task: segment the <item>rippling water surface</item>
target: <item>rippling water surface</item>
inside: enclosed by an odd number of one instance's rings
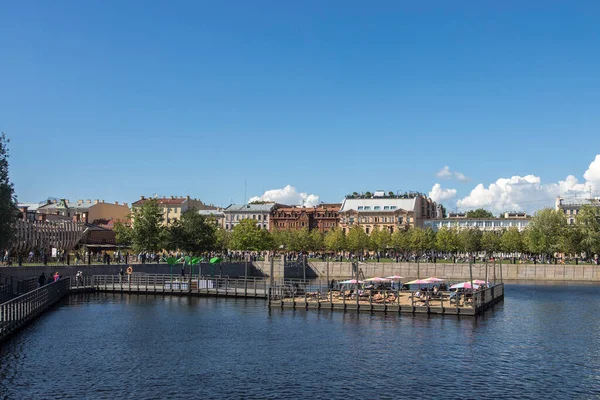
[[[35,399],[58,398],[82,399],[307,398],[378,399],[413,398],[599,398],[600,391],[600,286],[576,286],[508,285],[504,302],[481,318],[369,314],[318,311],[268,310],[263,300],[252,300],[99,294],[74,296],[40,318],[0,348],[0,399]]]

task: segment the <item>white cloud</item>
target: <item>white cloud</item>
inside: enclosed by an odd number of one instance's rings
[[[600,155],[597,155],[584,174],[585,182],[580,183],[577,177],[570,175],[563,180],[554,183],[542,184],[540,177],[534,175],[516,176],[509,178],[501,178],[487,187],[480,183],[471,191],[469,195],[457,201],[457,206],[462,209],[470,209],[482,207],[495,211],[524,210],[531,212],[541,207],[552,207],[557,196],[589,195],[589,187],[596,191],[600,186]]]
[[[249,202],[258,201],[266,201],[275,202],[288,205],[304,205],[308,207],[319,205],[319,196],[302,192],[297,192],[295,187],[288,185],[281,189],[277,189],[267,190],[263,195],[250,198]]]
[[[470,180],[470,178],[469,178],[462,173],[450,170],[449,166],[444,166],[441,170],[436,173],[436,177],[437,177],[441,179],[451,179],[453,178],[461,182],[466,182]]]
[[[443,189],[439,183],[436,183],[432,188],[429,193],[429,197],[436,202],[441,202],[455,197],[457,192],[456,189]]]

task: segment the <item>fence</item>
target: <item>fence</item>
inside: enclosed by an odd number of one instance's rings
[[[65,278],[41,287],[24,294],[0,305],[0,342],[8,336],[24,326],[34,318],[47,309],[63,297],[69,293],[70,284],[70,278]]]

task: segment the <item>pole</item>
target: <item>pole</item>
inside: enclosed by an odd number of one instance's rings
[[[494,267],[493,272],[494,285],[496,285],[496,261],[494,258],[493,269]]]
[[[472,260],[470,257],[469,262],[469,266],[470,278],[471,290],[473,290],[473,283],[472,266]]]
[[[486,267],[485,274],[485,280],[487,286],[488,278],[488,262],[486,258],[485,269]]]
[[[305,285],[306,283],[306,255],[303,255],[303,279]]]
[[[499,268],[500,278],[500,282],[503,283],[502,270],[502,259],[500,259]]]
[[[417,279],[420,279],[420,262],[418,256],[417,259]]]
[[[245,278],[247,281],[248,273],[248,254],[246,254],[245,261]]]

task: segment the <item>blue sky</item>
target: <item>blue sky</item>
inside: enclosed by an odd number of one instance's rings
[[[244,201],[244,181],[248,198],[291,185],[292,196],[303,192],[326,202],[340,201],[346,193],[379,189],[429,191],[439,183],[438,198],[450,208],[484,206],[500,210],[548,205],[561,190],[572,196],[600,189],[600,138],[600,35],[598,2],[476,2],[374,2],[260,2],[34,1],[3,3],[0,7],[0,128],[11,138],[11,175],[20,201],[39,201],[48,197],[93,198],[132,203],[141,195],[190,195],[218,205]],[[435,175],[446,165],[452,174],[444,178]],[[498,178],[519,178],[494,188]],[[470,179],[462,182],[452,172],[460,172]],[[569,174],[578,180],[561,186]],[[480,183],[485,191],[472,192]],[[495,195],[510,197],[499,202]]]

